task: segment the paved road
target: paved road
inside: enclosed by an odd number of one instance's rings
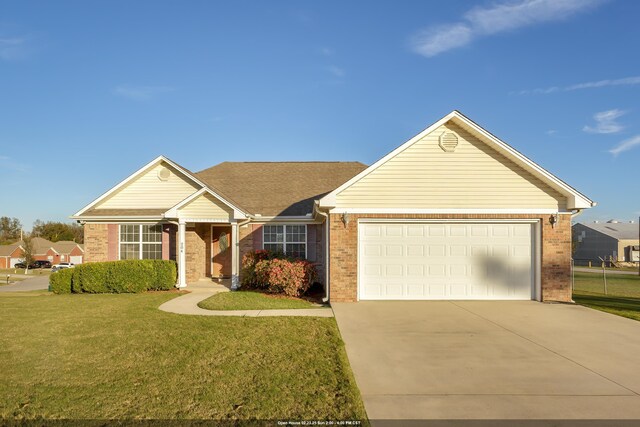
[[[0,292],[17,292],[37,290],[44,290],[48,289],[49,281],[49,275],[39,275],[10,285],[0,286]]]
[[[570,304],[546,304],[533,301],[443,301],[383,302],[366,301],[355,303],[336,303],[332,305],[369,418],[373,420],[406,419],[619,419],[640,419],[640,322]]]
[[[606,274],[632,275],[634,275],[639,276],[638,271],[618,270],[606,269]],[[602,273],[602,269],[591,268],[581,267],[574,267],[574,271],[576,272],[601,273]]]

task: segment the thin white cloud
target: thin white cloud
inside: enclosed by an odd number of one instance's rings
[[[171,92],[175,90],[175,88],[167,86],[142,86],[120,85],[113,90],[115,94],[132,100],[141,101],[149,100],[161,94]]]
[[[319,49],[320,54],[321,54],[325,56],[330,56],[334,55],[335,51],[332,49],[327,47],[323,47]]]
[[[625,140],[620,143],[609,151],[611,153],[615,156],[625,151],[627,151],[637,146],[640,146],[640,135],[636,135],[635,137]]]
[[[550,129],[545,132],[546,134],[551,136],[552,135],[558,134],[557,133],[558,131],[554,129]]]
[[[0,59],[7,61],[11,61],[23,59],[26,55],[27,42],[27,38],[23,37],[13,37],[9,38],[0,38]]]
[[[608,134],[617,133],[623,130],[624,126],[618,123],[617,119],[627,113],[626,112],[618,109],[614,109],[596,113],[593,117],[596,123],[595,127],[587,126],[583,126],[583,131],[591,133],[604,134]]]
[[[345,70],[339,67],[333,65],[327,67],[327,71],[336,77],[341,78],[345,76],[346,74]]]
[[[514,93],[518,95],[547,94],[563,91],[573,91],[577,90],[597,88],[613,86],[629,86],[640,85],[640,76],[631,77],[616,79],[608,79],[596,81],[582,83],[561,87],[556,86],[544,88],[540,88],[529,90],[522,90]]]
[[[449,24],[436,26],[419,32],[411,38],[411,47],[417,53],[427,57],[432,57],[449,50],[467,45],[475,39],[539,24],[566,19],[576,14],[591,9],[607,0],[517,0],[515,1],[503,1],[489,6],[473,8],[464,14],[461,21]]]
[[[18,162],[12,159],[11,157],[2,155],[0,158],[0,163],[1,169],[14,171],[24,173],[30,171],[30,165]]]

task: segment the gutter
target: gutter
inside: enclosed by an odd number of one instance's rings
[[[314,214],[317,214],[324,218],[325,232],[325,297],[321,300],[325,303],[329,302],[330,296],[330,284],[329,275],[330,271],[329,266],[329,250],[330,242],[329,217],[328,213],[322,212],[319,208],[319,202],[317,199],[314,203]]]

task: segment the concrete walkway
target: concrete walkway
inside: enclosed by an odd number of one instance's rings
[[[186,288],[190,293],[171,300],[161,305],[159,309],[166,312],[190,315],[217,316],[258,317],[289,316],[316,317],[333,317],[333,312],[332,308],[300,309],[262,310],[209,310],[200,308],[197,304],[201,301],[215,294],[222,292],[228,292],[229,288],[221,284],[213,282],[209,280],[204,280],[193,284],[189,284]]]
[[[0,292],[21,292],[39,290],[47,290],[49,283],[49,275],[34,275],[34,276],[24,280],[18,282],[13,284],[0,286]]]

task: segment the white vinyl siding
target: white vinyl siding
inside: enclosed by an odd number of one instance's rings
[[[95,209],[143,209],[164,208],[168,209],[185,199],[200,188],[178,171],[166,163],[162,162],[143,173],[97,205]],[[171,172],[167,180],[161,180],[158,175],[159,171],[164,168],[168,168]]]
[[[365,300],[427,300],[432,299],[455,300],[531,300],[534,296],[534,251],[532,224],[522,223],[360,223],[358,233],[359,255],[358,268],[359,298]]]
[[[202,194],[178,210],[178,216],[182,218],[197,218],[201,219],[205,218],[216,219],[229,220],[233,218],[233,210],[211,195],[207,193]]]
[[[134,259],[162,259],[162,226],[157,224],[121,224],[119,231],[119,251],[121,260]]]
[[[307,255],[307,234],[306,225],[263,225],[263,249],[275,252],[280,252],[292,257],[306,259]]]
[[[449,123],[439,128],[403,151],[337,195],[336,208],[405,208],[440,209],[444,208],[469,209],[542,209],[565,210],[566,198],[515,163],[456,125]],[[439,138],[446,130],[455,132],[459,138],[459,143],[453,152],[445,152],[439,145]]]

